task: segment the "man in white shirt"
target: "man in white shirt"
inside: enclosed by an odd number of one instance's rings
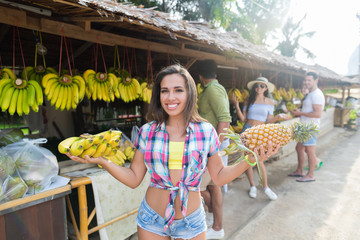
[[[321,115],[323,111],[325,103],[325,98],[323,93],[318,87],[318,83],[319,79],[317,73],[313,72],[307,72],[304,81],[304,83],[309,90],[309,92],[305,98],[302,107],[301,111],[299,110],[291,111],[294,116],[300,116],[300,122],[312,122],[318,126],[318,129],[320,129],[320,121]],[[311,182],[315,181],[314,173],[317,163],[317,159],[315,149],[316,144],[317,136],[313,136],[313,137],[303,143],[297,142],[296,148],[298,159],[298,166],[295,172],[289,174],[288,176],[294,177],[298,177],[295,181],[302,182]],[[307,154],[308,160],[308,164],[309,168],[306,175],[303,174],[304,164],[306,158],[305,153]]]

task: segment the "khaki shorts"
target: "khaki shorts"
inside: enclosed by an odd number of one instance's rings
[[[205,191],[208,185],[215,185],[212,180],[208,171],[207,169],[202,176],[201,179],[200,187],[200,191]],[[219,151],[221,151],[227,147],[230,143],[229,139],[225,139],[221,145]],[[228,159],[228,155],[222,157],[222,160],[225,166],[227,166]]]

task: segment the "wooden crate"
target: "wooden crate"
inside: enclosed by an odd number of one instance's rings
[[[350,109],[346,109],[336,108],[334,114],[334,126],[341,126],[345,124],[349,121],[350,117]],[[341,114],[343,117],[343,122],[341,122]]]

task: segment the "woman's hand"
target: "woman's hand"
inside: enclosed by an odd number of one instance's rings
[[[260,147],[255,148],[254,151],[255,152],[257,156],[259,161],[262,162],[267,160],[268,158],[277,153],[280,148],[280,145],[275,146],[274,147],[272,143],[269,143],[268,145],[268,149],[265,153],[265,150],[263,146],[261,144]],[[254,156],[250,154],[248,160],[253,163],[254,162],[256,161]]]
[[[237,100],[239,100],[237,96],[235,94],[231,94],[230,97],[229,101],[234,105],[238,104],[239,101]]]
[[[102,157],[95,158],[91,158],[87,155],[85,155],[85,158],[77,157],[79,156],[73,156],[69,154],[71,153],[66,153],[67,156],[74,161],[83,163],[87,164],[92,163],[96,164],[100,164],[104,161],[105,161],[107,160]]]

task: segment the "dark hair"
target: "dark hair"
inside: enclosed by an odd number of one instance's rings
[[[256,99],[256,89],[255,84],[254,84],[250,91],[250,95],[247,103],[246,113],[248,113],[248,112],[250,105],[254,103]],[[266,97],[269,97],[269,90],[267,87],[267,89],[264,93],[265,98]]]
[[[197,68],[199,76],[200,75],[206,79],[216,78],[217,65],[214,60],[202,60],[197,63]]]
[[[146,117],[148,121],[155,121],[159,124],[166,121],[169,116],[161,106],[160,97],[161,83],[164,77],[168,75],[174,74],[178,74],[182,76],[185,81],[185,87],[188,95],[187,100],[184,111],[185,122],[188,124],[190,122],[199,122],[206,121],[205,119],[201,118],[197,110],[197,91],[195,82],[189,72],[183,67],[177,64],[166,67],[161,70],[156,76],[152,90],[152,95],[147,115]]]
[[[318,74],[317,73],[313,71],[310,71],[306,73],[306,76],[311,76],[315,79],[314,80],[318,79]]]

